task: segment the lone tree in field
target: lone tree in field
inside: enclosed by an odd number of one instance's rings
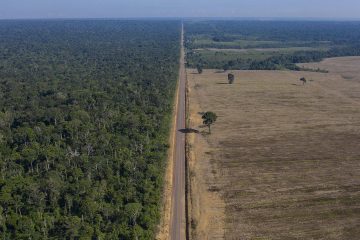
[[[197,65],[197,70],[198,74],[202,74],[203,70],[203,69],[201,65]]]
[[[202,117],[203,121],[203,124],[207,126],[208,126],[210,135],[211,133],[211,125],[216,122],[217,118],[217,115],[215,113],[211,112],[208,112],[204,113]]]
[[[304,82],[303,83],[304,86],[307,82],[306,78],[305,77],[301,77],[303,78],[300,78],[300,81]]]
[[[235,76],[233,74],[229,73],[228,76],[228,80],[229,84],[233,84],[235,79]]]

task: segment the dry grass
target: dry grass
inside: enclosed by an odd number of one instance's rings
[[[224,235],[225,217],[225,206],[220,194],[218,192],[210,191],[209,190],[217,180],[215,175],[211,174],[214,170],[209,155],[210,147],[207,143],[205,138],[201,137],[201,135],[192,133],[193,134],[188,134],[187,139],[189,150],[188,160],[189,162],[191,191],[190,196],[191,230],[190,228],[191,239],[195,240],[212,239],[223,239]],[[192,97],[195,91],[189,86],[190,106],[190,126],[197,126],[201,125],[201,119],[198,114],[200,110],[199,104]]]
[[[193,215],[198,224],[194,234],[200,239],[349,239],[358,239],[360,231],[360,74],[357,70],[360,66],[358,59],[336,59],[326,61],[319,67],[329,69],[330,73],[264,71],[235,71],[236,83],[232,85],[225,84],[227,73],[217,73],[213,70],[208,70],[199,75],[189,70],[191,126],[204,132],[206,128],[201,128],[200,112],[211,110],[218,114],[218,121],[214,126],[212,135],[200,134],[194,135],[191,142],[193,154],[192,165],[193,196],[195,213]],[[343,78],[342,65],[344,61],[348,67],[350,62],[354,66],[346,72],[348,78]],[[312,81],[303,87],[298,79],[303,76]]]

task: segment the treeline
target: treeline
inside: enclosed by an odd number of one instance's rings
[[[298,63],[319,62],[325,58],[347,56],[360,56],[360,45],[352,45],[345,47],[341,48],[339,47],[333,48],[328,51],[302,51],[287,55],[283,55],[271,57],[265,60],[259,61],[252,61],[249,66],[249,70],[280,70],[286,68],[286,69],[299,71],[301,70],[305,70],[295,64]],[[235,69],[237,69],[235,65]]]
[[[285,54],[277,54],[268,58],[264,60],[249,59],[245,59],[240,57],[236,59],[228,61],[219,61],[215,59],[204,58],[199,54],[195,52],[189,52],[187,55],[188,59],[187,66],[191,68],[195,68],[200,65],[203,68],[213,69],[236,70],[281,70],[286,69],[299,71],[301,70],[305,70],[296,65],[298,63],[319,62],[325,58],[333,57],[350,56],[360,56],[360,45],[353,45],[351,46],[334,48],[327,51],[297,51],[293,53]]]
[[[328,47],[329,43],[313,42],[274,42],[270,41],[266,42],[260,42],[262,41],[250,43],[251,40],[245,40],[249,43],[236,43],[236,41],[240,39],[236,38],[238,39],[230,41],[234,43],[229,45],[227,41],[223,42],[218,42],[211,38],[212,41],[206,42],[197,41],[193,39],[187,41],[186,47],[189,49],[206,49],[210,48],[225,49],[243,49],[264,48],[280,48],[303,47]],[[230,38],[233,39],[235,37]]]
[[[152,239],[159,219],[159,210],[166,156],[169,122],[178,69],[180,26],[179,21],[73,21],[0,21],[0,231],[1,239]]]
[[[277,70],[282,69],[301,70],[295,63],[316,62],[329,57],[352,56],[360,56],[360,46],[359,42],[360,34],[360,22],[314,22],[308,21],[304,22],[296,21],[232,21],[190,21],[186,23],[186,41],[188,50],[187,57],[188,67],[194,68],[198,66],[205,68],[252,70]],[[204,56],[193,49],[202,48],[242,48],[235,42],[238,40],[245,40],[248,44],[254,41],[254,44],[246,45],[243,48],[301,47],[308,47],[317,48],[320,50],[306,51],[299,51],[280,54],[276,53],[265,59],[242,58],[240,52],[238,58],[229,60],[219,60]],[[198,41],[198,39],[208,38],[211,41]]]

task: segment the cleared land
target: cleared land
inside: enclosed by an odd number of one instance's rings
[[[324,60],[324,61],[317,63],[307,63],[297,64],[300,66],[311,69],[318,69],[318,68],[326,70],[334,74],[337,74],[347,80],[353,80],[357,82],[360,82],[360,57],[339,57],[337,58],[329,58]],[[359,94],[358,97],[360,97]]]
[[[357,239],[360,234],[360,74],[360,58],[338,58],[328,60],[310,66],[329,70],[329,73],[296,72],[284,71],[234,71],[237,80],[234,85],[226,84],[227,73],[221,73],[215,70],[206,70],[200,75],[193,70],[188,71],[190,94],[190,127],[199,130],[201,134],[190,134],[189,139],[191,147],[191,163],[193,236],[199,239]],[[206,135],[207,129],[201,126],[201,113],[205,111],[214,111],[219,117],[211,135]],[[300,83],[299,78],[304,76],[310,81],[304,86]]]

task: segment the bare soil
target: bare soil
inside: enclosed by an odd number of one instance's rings
[[[358,239],[360,232],[360,65],[360,58],[338,58],[328,60],[311,66],[329,70],[329,73],[296,72],[284,71],[234,71],[236,79],[233,85],[227,84],[227,74],[214,70],[205,70],[203,74],[196,74],[194,69],[187,71],[190,91],[190,127],[201,132],[191,134],[191,149],[192,215],[193,220],[192,233],[195,239]],[[201,112],[212,111],[218,115],[218,120],[212,128],[212,135],[207,134],[207,129],[201,125]],[[302,77],[307,77],[308,83],[304,85],[298,80]]]

